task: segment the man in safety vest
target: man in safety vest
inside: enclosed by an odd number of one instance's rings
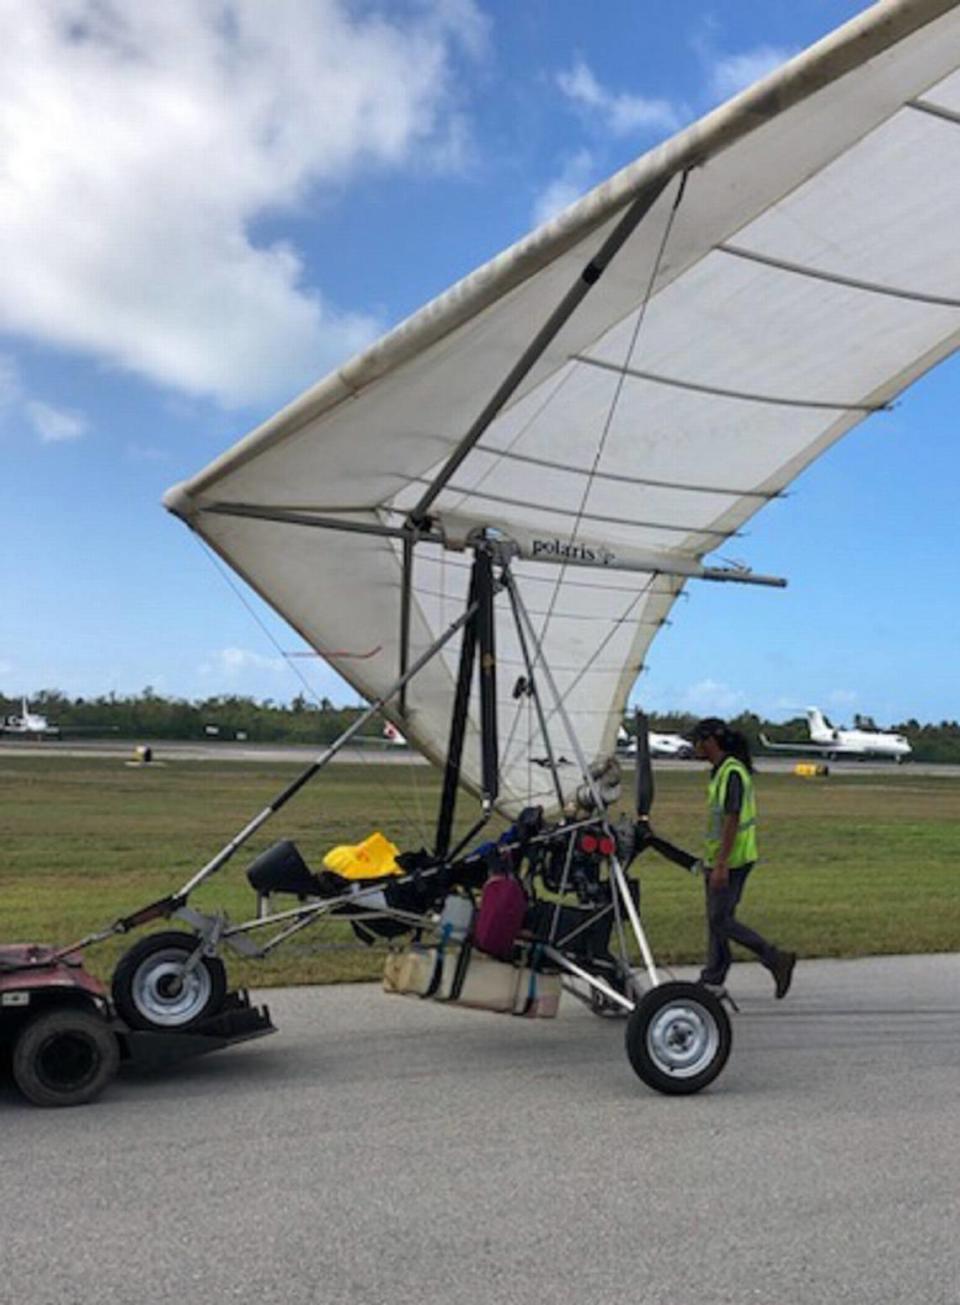
[[[731,960],[730,941],[736,942],[755,953],[774,978],[776,998],[784,998],[790,986],[797,954],[779,949],[734,917],[747,880],[757,858],[756,811],[751,757],[746,738],[715,717],[699,721],[689,736],[697,757],[708,761],[713,769],[708,789],[708,826],[705,849],[708,932],[708,955],[700,980],[707,988],[722,996]]]

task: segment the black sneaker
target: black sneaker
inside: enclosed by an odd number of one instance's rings
[[[775,999],[781,999],[786,996],[791,985],[793,972],[797,959],[796,952],[779,952],[771,971],[775,981]]]

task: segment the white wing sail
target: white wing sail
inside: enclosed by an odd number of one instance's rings
[[[612,751],[622,710],[650,643],[689,574],[821,452],[955,349],[960,338],[960,7],[957,0],[886,0],[641,159],[440,297],[252,433],[166,500],[360,692],[375,699],[395,680],[400,664],[403,544],[383,529],[429,525],[429,539],[414,548],[408,660],[413,661],[463,610],[470,556],[456,550],[472,528],[483,525],[522,542],[524,558],[513,567],[550,668],[588,758]],[[508,809],[554,796],[528,698],[511,693],[524,668],[516,636],[504,621],[497,636],[502,805]],[[401,731],[427,756],[444,759],[456,670],[454,642],[411,683]],[[628,233],[604,270],[594,266],[599,251],[626,221]],[[525,369],[494,412],[490,401],[525,355]],[[468,736],[463,779],[478,780],[479,750]],[[557,755],[572,756],[555,714],[549,723]],[[577,306],[555,318],[573,288]]]

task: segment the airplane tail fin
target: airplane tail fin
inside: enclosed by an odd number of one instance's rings
[[[808,707],[805,712],[810,738],[817,742],[829,741],[834,735],[833,728],[818,707]]]

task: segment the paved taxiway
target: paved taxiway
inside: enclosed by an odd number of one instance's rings
[[[161,741],[149,742],[155,761],[255,762],[284,763],[306,766],[322,754],[323,746],[307,747],[293,745],[208,741]],[[41,742],[7,738],[0,740],[0,756],[96,756],[132,759],[137,743],[133,741],[107,740],[46,740]],[[911,762],[904,767],[878,759],[829,762],[831,773],[842,774],[896,773],[960,778],[960,765]],[[346,747],[333,758],[333,764],[343,763],[385,765],[428,765],[425,759],[411,749],[385,746],[376,743],[363,747]],[[759,753],[756,759],[762,769],[772,772],[789,772],[803,757],[775,757]],[[667,770],[703,770],[703,763],[691,760],[657,759],[654,766]],[[633,760],[620,758],[625,768],[632,769]]]
[[[628,1069],[621,1021],[601,1021],[567,998],[557,1020],[534,1023],[381,994],[374,986],[288,989],[266,993],[280,1033],[185,1066],[167,1077],[118,1081],[94,1107],[48,1113],[21,1104],[11,1089],[0,1090],[2,1298],[28,1305],[151,1305],[172,1301],[292,1305],[543,1305],[547,1302],[662,1305],[841,1305],[955,1305],[960,1291],[960,956],[801,962],[789,999],[774,1003],[766,976],[754,966],[736,967],[731,985],[742,1001],[731,1062],[713,1088],[692,1099],[669,1099],[648,1091]]]

